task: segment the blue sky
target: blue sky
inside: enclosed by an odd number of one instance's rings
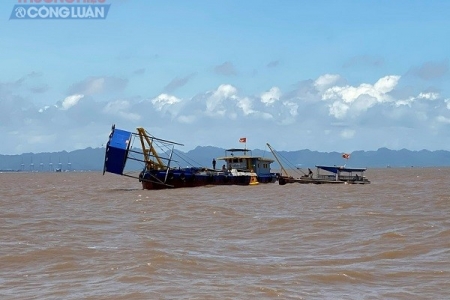
[[[247,137],[247,147],[263,149],[268,141],[276,150],[301,150],[336,151],[375,150],[379,148],[421,150],[450,150],[450,75],[449,71],[450,41],[450,1],[251,1],[174,1],[104,0],[111,6],[106,20],[10,20],[11,11],[19,0],[4,0],[0,5],[0,129],[4,141],[0,145],[0,154],[18,154],[26,152],[60,151],[102,146],[106,141],[112,124],[119,128],[132,131],[141,125],[154,135],[185,144],[180,150],[189,151],[197,146],[238,147],[240,137]]]

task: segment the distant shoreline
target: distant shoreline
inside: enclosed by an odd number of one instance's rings
[[[289,164],[283,167],[288,168],[299,168],[304,169],[313,168],[317,165],[345,165],[354,167],[377,168],[404,168],[445,167],[450,166],[450,151],[441,150],[437,151],[423,150],[419,151],[401,150],[390,150],[386,148],[381,148],[375,151],[352,151],[349,160],[343,160],[341,152],[321,152],[308,150],[288,151],[277,151]],[[60,152],[26,153],[19,155],[0,155],[0,172],[53,172],[60,168],[62,172],[69,171],[102,171],[105,157],[105,148],[87,148],[68,152],[64,151]],[[188,157],[195,162],[197,167],[210,166],[212,158],[222,157],[225,149],[209,146],[203,147],[199,146],[193,150],[187,152],[179,151],[184,156]],[[266,150],[256,149],[251,150],[254,156],[274,158],[272,154]],[[133,162],[126,166],[131,170],[142,169],[142,164]],[[272,170],[281,169],[275,158],[271,166]]]

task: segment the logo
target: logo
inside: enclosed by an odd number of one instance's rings
[[[18,0],[18,4],[14,5],[10,16],[10,20],[34,20],[55,19],[59,20],[63,19],[78,20],[93,20],[106,19],[111,4],[104,4],[107,0],[28,0]]]

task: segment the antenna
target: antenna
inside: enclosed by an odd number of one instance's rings
[[[55,170],[53,168],[53,164],[51,160],[51,155],[49,158],[49,170],[51,171]]]
[[[33,172],[34,170],[34,168],[33,157],[31,156],[30,171]]]
[[[72,171],[72,165],[70,161],[70,157],[68,157],[68,160],[67,167],[69,171]]]
[[[59,161],[58,164],[57,172],[61,172],[62,170],[62,164],[60,160],[60,156],[58,160]]]

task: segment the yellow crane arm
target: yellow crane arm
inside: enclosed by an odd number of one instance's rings
[[[157,168],[162,169],[166,168],[166,166],[163,162],[154,148],[153,145],[152,141],[145,130],[146,129],[139,127],[141,128],[137,128],[137,130],[140,140],[144,157],[145,164],[148,169],[153,169]],[[152,156],[156,159],[156,161],[152,160],[150,154],[151,152]],[[146,145],[147,143],[148,147]]]

